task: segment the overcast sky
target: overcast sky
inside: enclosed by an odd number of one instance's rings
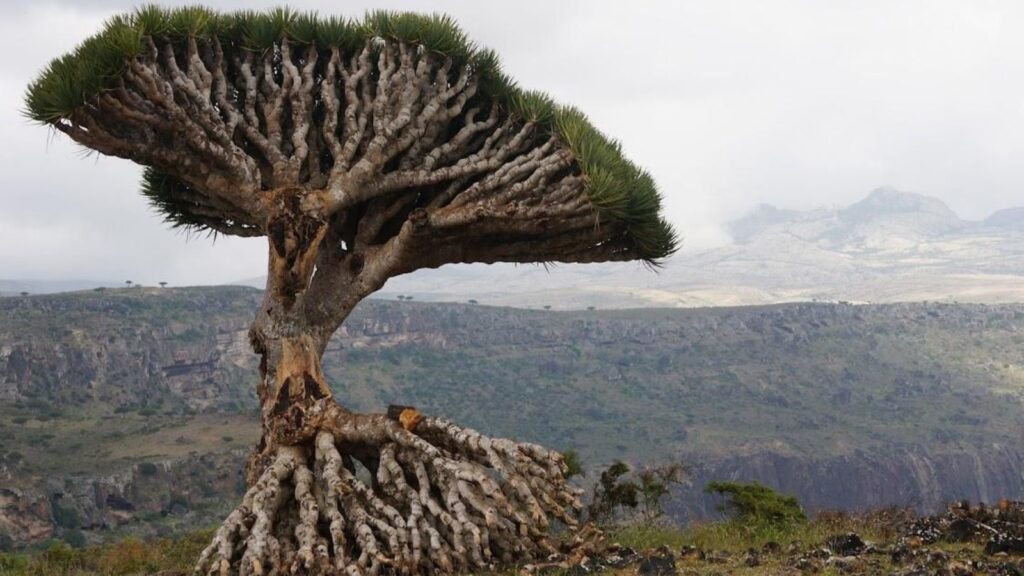
[[[882,184],[941,198],[963,217],[978,219],[997,209],[1024,204],[1024,3],[971,1],[721,1],[682,2],[517,0],[513,2],[450,1],[381,2],[293,0],[293,7],[359,16],[369,7],[449,12],[478,43],[497,49],[507,70],[525,87],[541,89],[584,110],[598,127],[622,141],[629,156],[652,171],[667,199],[667,215],[684,235],[686,251],[726,242],[721,224],[763,202],[799,209],[849,204]],[[132,280],[149,284],[165,279],[174,284],[217,283],[262,275],[265,257],[262,240],[187,238],[167,229],[137,192],[138,168],[122,159],[88,156],[66,139],[27,122],[20,114],[25,86],[44,65],[98,29],[104,19],[136,3],[107,0],[54,2],[6,0],[0,7],[0,278]],[[272,6],[282,2],[207,2],[217,8]]]

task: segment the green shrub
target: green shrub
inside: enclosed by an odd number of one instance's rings
[[[576,476],[580,476],[584,475],[582,462],[577,451],[572,449],[564,451],[562,455],[567,468],[566,477],[567,479]]]
[[[775,526],[782,526],[807,523],[807,518],[795,497],[781,494],[772,489],[757,482],[747,483],[713,481],[706,485],[705,491],[729,498],[719,509],[728,513],[735,519],[743,523]]]
[[[62,540],[74,548],[82,548],[86,546],[87,542],[84,533],[79,530],[67,530],[62,533],[61,538]]]
[[[176,507],[188,509],[189,505],[188,497],[184,494],[179,492],[172,492],[170,495],[167,507],[169,509]]]
[[[76,529],[80,527],[81,523],[78,513],[73,507],[64,507],[55,502],[52,504],[52,513],[55,524],[61,528],[70,529]]]
[[[156,465],[150,462],[143,462],[138,465],[138,469],[141,474],[145,476],[155,476],[158,470]]]
[[[634,481],[623,478],[630,472],[629,466],[621,461],[616,461],[601,474],[596,487],[593,500],[587,509],[590,519],[598,525],[608,525],[613,519],[618,508],[628,508],[635,509],[638,504],[638,485]]]

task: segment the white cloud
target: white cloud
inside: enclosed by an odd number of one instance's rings
[[[604,130],[623,141],[628,154],[652,171],[666,195],[668,214],[694,248],[723,242],[721,223],[762,201],[797,208],[849,203],[882,184],[941,197],[964,217],[980,218],[998,208],[1024,203],[1024,5],[1014,2],[951,2],[927,1],[819,2],[815,1],[587,2],[521,1],[512,6],[466,0],[458,2],[389,2],[387,8],[451,12],[477,41],[500,51],[509,72],[525,86],[547,90],[560,100],[577,104]],[[0,9],[0,119],[5,132],[0,147],[0,277],[168,280],[176,284],[226,281],[261,274],[264,256],[260,240],[190,241],[168,231],[136,192],[137,169],[126,162],[108,158],[83,160],[74,146],[25,121],[18,113],[25,85],[48,60],[72,47],[115,11],[135,3],[112,1],[7,5]],[[280,4],[275,1],[210,3],[225,8]],[[375,4],[350,1],[343,8],[354,16]],[[336,1],[301,4],[328,13],[338,8]]]

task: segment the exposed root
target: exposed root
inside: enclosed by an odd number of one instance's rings
[[[279,447],[273,460],[214,536],[197,565],[196,574],[211,575],[339,574],[372,576],[383,573],[420,574],[484,569],[494,565],[540,560],[557,551],[549,535],[549,517],[574,527],[573,512],[579,511],[579,491],[565,484],[565,465],[560,455],[539,446],[488,437],[438,418],[416,419],[412,431],[383,415],[343,415],[323,425],[312,447]]]

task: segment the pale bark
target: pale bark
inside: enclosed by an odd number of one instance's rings
[[[251,329],[251,342],[261,358],[260,402],[264,434],[248,465],[249,488],[240,506],[229,515],[197,562],[196,574],[219,575],[321,574],[374,575],[382,573],[421,574],[489,569],[493,565],[540,560],[556,552],[549,527],[552,520],[571,527],[580,506],[579,491],[565,482],[566,466],[559,454],[539,446],[488,437],[439,418],[425,417],[411,407],[394,407],[386,414],[355,414],[336,403],[319,364],[329,337],[355,305],[392,272],[379,268],[390,260],[379,255],[367,265],[353,265],[354,253],[339,249],[339,227],[328,224],[320,196],[289,193],[277,198],[277,216],[268,223],[269,265],[264,301]]]
[[[365,260],[375,251],[395,260],[413,257],[393,250],[404,224],[424,216],[430,227],[419,227],[416,246],[420,251],[450,254],[453,237],[443,230],[457,225],[465,249],[499,240],[519,248],[485,260],[528,260],[592,261],[591,247],[605,257],[627,259],[627,253],[599,248],[600,242],[622,236],[624,224],[602,218],[590,205],[586,181],[567,145],[529,120],[516,118],[479,94],[474,72],[430,51],[388,40],[375,51],[369,43],[355,55],[287,42],[263,53],[224,48],[217,39],[189,39],[183,47],[147,37],[148,51],[131,61],[115,89],[105,92],[55,126],[90,148],[155,167],[185,184],[179,208],[194,222],[226,234],[254,235],[275,215],[273,203],[285,190],[322,199],[325,220],[345,223],[339,233],[347,252],[359,251]],[[538,220],[549,230],[564,218],[585,219],[598,232],[593,243],[548,242],[548,235],[537,233]],[[387,269],[408,271],[417,265],[392,262]]]
[[[479,570],[500,562],[523,562],[553,553],[548,530],[551,519],[571,525],[579,494],[566,483],[562,456],[537,446],[490,438],[408,408],[389,415],[355,415],[336,402],[319,364],[328,340],[356,305],[395,275],[454,262],[630,260],[636,256],[623,224],[604,220],[590,203],[586,180],[567,145],[533,121],[514,117],[479,94],[476,73],[428,50],[386,39],[348,55],[284,42],[263,54],[227,49],[215,39],[189,39],[183,47],[148,38],[148,52],[130,62],[118,85],[55,126],[89,148],[152,166],[181,182],[173,194],[183,215],[218,232],[268,236],[268,285],[250,334],[254,349],[261,357],[260,401],[264,435],[248,466],[249,491],[204,552],[196,572],[207,574],[345,573],[352,576],[382,572],[421,573]]]

